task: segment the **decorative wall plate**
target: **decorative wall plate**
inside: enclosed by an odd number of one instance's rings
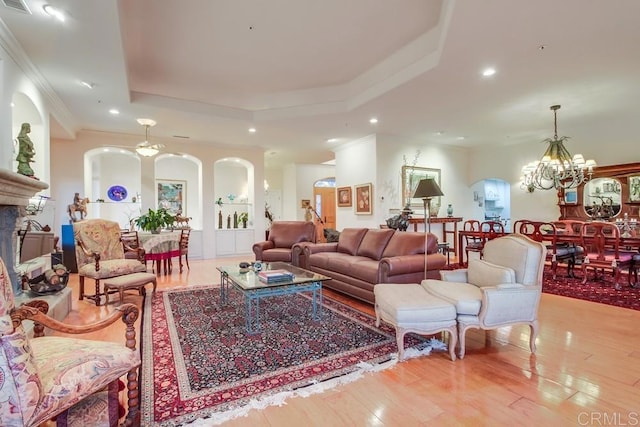
[[[127,196],[127,191],[124,187],[117,185],[113,186],[112,186],[108,189],[107,194],[109,198],[110,199],[114,201],[120,201],[124,200]]]

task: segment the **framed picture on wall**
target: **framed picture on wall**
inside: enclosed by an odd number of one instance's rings
[[[350,186],[348,187],[337,187],[337,207],[352,207],[352,190]]]
[[[432,178],[437,182],[438,186],[442,187],[441,180],[441,171],[440,169],[411,166],[403,166],[401,171],[402,181],[402,190],[403,204],[408,204],[411,206],[423,206],[423,201],[419,198],[411,198],[414,193],[421,179]],[[437,205],[439,207],[441,204],[441,197],[434,197],[431,202],[431,206]]]
[[[631,176],[628,178],[629,192],[629,202],[640,202],[640,176]]]
[[[371,182],[366,184],[357,185],[353,188],[355,188],[355,214],[372,214],[372,186]]]
[[[181,216],[186,216],[186,181],[172,180],[156,180],[157,192],[157,207],[166,209],[173,215],[181,214]]]

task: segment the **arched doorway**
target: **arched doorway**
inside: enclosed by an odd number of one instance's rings
[[[494,220],[502,222],[506,230],[511,229],[510,196],[510,183],[501,179],[495,178],[489,178],[484,180],[476,182],[471,188],[473,192],[476,205],[473,211],[478,213],[473,215],[473,218],[481,221],[490,220]]]
[[[314,183],[314,203],[316,214],[314,217],[314,222],[316,223],[317,237],[317,241],[325,241],[324,236],[324,229],[327,228],[336,229],[336,205],[335,182],[335,177],[320,179]]]

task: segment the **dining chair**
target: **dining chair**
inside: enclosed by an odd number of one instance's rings
[[[136,259],[145,263],[144,250],[140,244],[138,233],[138,231],[134,230],[121,230],[121,240],[123,245],[124,253],[126,259]]]
[[[574,277],[574,268],[576,260],[577,247],[573,244],[566,242],[559,242],[558,237],[558,232],[554,224],[550,222],[523,220],[519,220],[514,223],[513,232],[525,235],[533,240],[543,243],[547,249],[546,259],[551,265],[552,276],[555,280],[557,276],[557,267],[560,262],[566,262],[568,275],[570,277]]]
[[[604,270],[611,270],[614,282],[614,289],[619,290],[623,287],[620,283],[621,269],[628,268],[629,272],[628,280],[631,285],[631,275],[633,268],[633,260],[634,252],[620,251],[620,232],[617,226],[613,223],[594,221],[589,223],[584,223],[581,228],[581,243],[585,250],[584,259],[582,265],[583,278],[582,283],[585,284],[588,278],[587,273],[589,268],[594,271],[594,280],[598,280],[598,271],[602,272],[604,278]]]
[[[183,271],[183,265],[182,258],[183,256],[188,269],[190,270],[189,262],[188,257],[188,252],[189,240],[191,229],[189,228],[187,229],[182,229],[180,238],[179,243],[179,265],[180,273],[184,272]]]
[[[468,235],[464,234],[465,252],[465,257],[468,264],[469,256],[469,252],[481,253],[484,244],[484,240],[480,234],[480,221],[476,220],[466,220],[463,224],[463,231],[468,232],[474,233],[478,233],[478,235]]]

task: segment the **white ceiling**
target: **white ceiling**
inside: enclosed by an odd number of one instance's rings
[[[640,0],[457,0],[241,0],[51,0],[47,3],[64,10],[70,17],[62,24],[43,13],[42,0],[24,0],[32,12],[31,16],[0,5],[0,41],[45,93],[52,107],[52,137],[72,138],[79,129],[145,135],[135,118],[148,117],[159,122],[151,131],[152,140],[264,147],[267,168],[287,162],[320,162],[332,158],[331,148],[376,132],[396,136],[415,144],[439,143],[469,147],[537,142],[552,135],[554,118],[548,106],[562,104],[558,117],[559,134],[572,136],[570,151],[578,150],[580,138],[637,140],[640,111]],[[489,79],[480,75],[485,66],[496,66],[497,74]],[[78,83],[82,80],[96,84],[91,91]],[[109,115],[109,108],[118,108],[120,116]],[[367,122],[373,115],[380,120],[376,126]],[[326,143],[328,138],[340,138],[335,144]],[[246,130],[253,126],[258,130],[254,135]]]

